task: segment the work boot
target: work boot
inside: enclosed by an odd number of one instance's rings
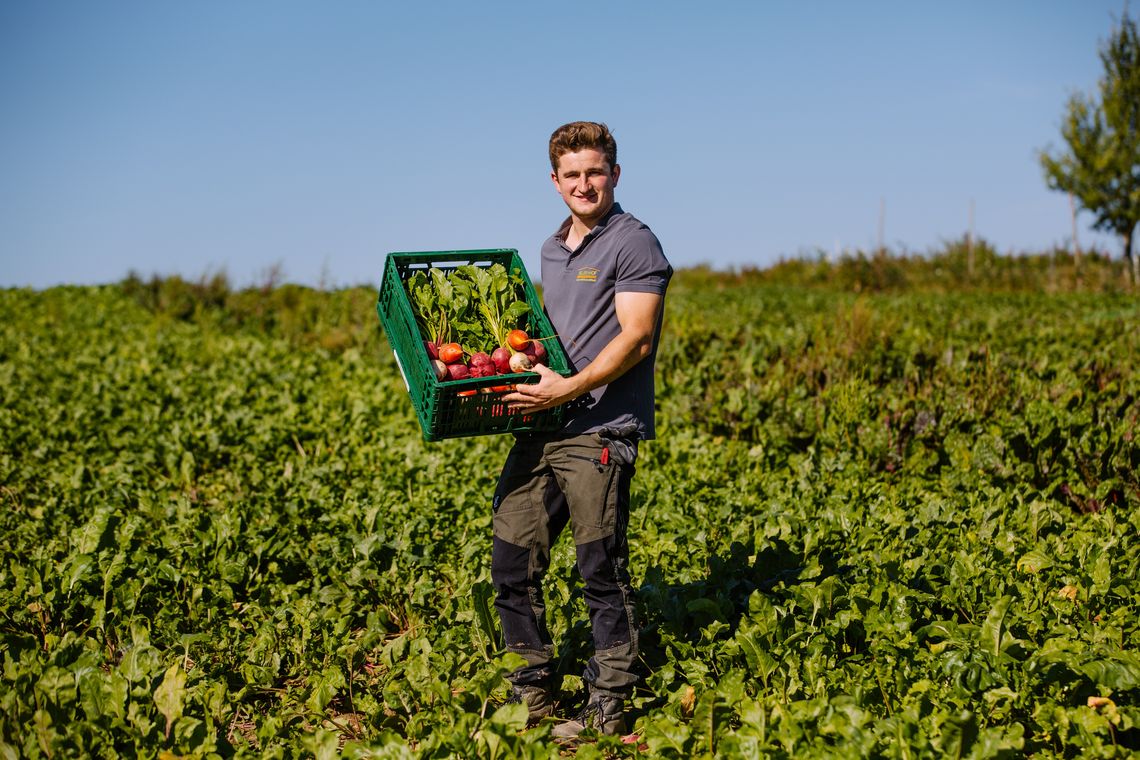
[[[556,726],[552,729],[551,736],[557,740],[565,740],[577,738],[584,731],[591,730],[604,735],[622,735],[626,733],[626,725],[624,715],[624,700],[613,696],[592,692],[586,705],[576,718]]]
[[[525,704],[528,709],[528,725],[532,726],[536,724],[542,719],[553,714],[554,706],[554,695],[552,690],[545,686],[537,684],[516,685],[512,684],[511,693],[506,701],[507,704]]]

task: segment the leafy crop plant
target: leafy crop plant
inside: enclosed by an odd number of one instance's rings
[[[630,528],[646,681],[631,703],[634,738],[605,737],[570,750],[550,742],[548,724],[525,730],[525,709],[507,703],[502,674],[514,666],[501,647],[490,586],[491,492],[510,441],[499,435],[424,444],[402,382],[366,297],[352,291],[294,294],[301,309],[342,317],[288,333],[288,313],[253,324],[207,308],[177,318],[144,309],[122,286],[0,291],[0,757],[554,758],[574,751],[578,757],[1129,757],[1140,744],[1140,481],[1140,304],[1125,295],[852,294],[749,284],[681,271],[673,282],[658,362],[659,439],[644,446]],[[566,542],[546,600],[567,699],[580,684],[578,664],[590,645],[581,590]]]

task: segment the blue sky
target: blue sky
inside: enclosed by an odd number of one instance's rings
[[[1123,10],[1123,0],[1036,0],[929,2],[618,2],[583,5],[543,2],[297,2],[291,1],[103,2],[6,0],[0,11],[0,287],[110,282],[135,271],[196,277],[222,269],[236,285],[254,283],[276,265],[290,281],[334,286],[377,283],[387,251],[517,247],[534,275],[539,245],[567,213],[549,180],[546,140],[557,125],[577,118],[607,121],[619,141],[619,203],[655,229],[674,265],[765,266],[783,257],[877,246],[881,207],[885,209],[884,241],[895,250],[927,251],[967,232],[972,202],[976,232],[1006,253],[1068,244],[1072,234],[1067,196],[1047,191],[1035,153],[1060,142],[1059,123],[1069,94],[1093,89],[1102,71],[1096,50]],[[1077,237],[1120,254],[1117,240],[1090,232],[1085,214]]]

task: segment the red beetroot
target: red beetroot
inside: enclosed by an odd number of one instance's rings
[[[535,340],[531,340],[529,344],[523,351],[532,362],[534,364],[546,364],[547,356],[547,351],[540,341]]]
[[[470,374],[468,367],[462,363],[446,364],[448,377],[449,380],[459,380],[468,378]]]
[[[431,364],[437,380],[444,380],[448,374],[447,365],[438,359],[432,359]]]
[[[439,360],[438,347],[434,342],[430,341],[424,341],[424,345],[427,352],[429,356],[432,360]]]
[[[483,352],[475,352],[471,357],[467,364],[471,377],[486,377],[496,374],[495,366],[490,356]]]
[[[491,355],[492,360],[496,369],[499,374],[507,374],[512,371],[509,364],[511,352],[507,347],[499,347],[494,350]]]

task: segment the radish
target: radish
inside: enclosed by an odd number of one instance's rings
[[[512,355],[509,361],[510,369],[514,372],[525,372],[533,369],[534,364],[526,354],[520,351]]]
[[[507,344],[516,351],[523,351],[531,342],[526,332],[522,330],[516,329],[507,333]]]
[[[503,374],[507,374],[511,372],[510,361],[512,351],[505,347],[498,347],[491,353],[491,358],[498,373]]]

